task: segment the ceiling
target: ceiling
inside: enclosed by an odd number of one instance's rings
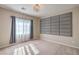
[[[75,4],[42,4],[41,3],[39,12],[35,12],[33,9],[33,4],[0,4],[0,7],[14,11],[22,13],[33,16],[45,17],[49,17],[48,16],[53,14],[51,13],[55,13],[57,11],[61,11],[75,7],[79,6],[79,5]],[[24,10],[21,8],[26,8]]]

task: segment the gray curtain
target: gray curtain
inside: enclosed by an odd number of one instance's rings
[[[10,43],[16,43],[16,23],[15,16],[11,16],[12,21],[11,28],[11,32]]]
[[[31,26],[30,33],[30,39],[33,39],[33,20],[31,20],[31,24],[30,28]]]

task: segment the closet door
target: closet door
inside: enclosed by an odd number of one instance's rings
[[[60,35],[63,36],[72,36],[72,13],[68,13],[60,15]]]
[[[45,19],[41,19],[40,23],[41,33],[44,34],[50,34],[50,18],[43,18]]]
[[[51,17],[51,23],[50,21],[51,24],[50,28],[52,36],[53,35],[59,35],[59,16],[55,16]]]

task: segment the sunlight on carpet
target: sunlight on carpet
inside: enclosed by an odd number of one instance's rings
[[[40,53],[38,52],[40,52],[34,44],[30,44],[20,47],[14,49],[14,51],[13,55],[36,55]]]

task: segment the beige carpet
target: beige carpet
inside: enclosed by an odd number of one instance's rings
[[[32,40],[34,41],[30,41],[23,43],[19,44],[9,47],[2,49],[0,49],[0,55],[78,55],[79,53],[79,49],[77,49],[69,47],[63,45],[55,44],[57,43],[52,43],[42,40]]]

